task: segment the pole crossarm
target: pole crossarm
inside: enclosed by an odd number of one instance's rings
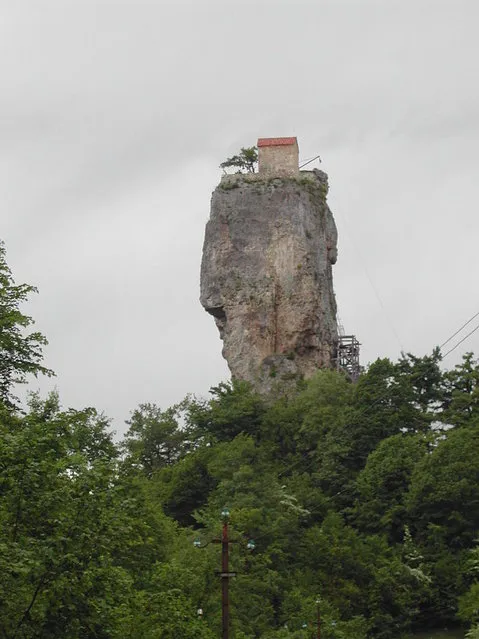
[[[203,543],[198,539],[194,539],[193,545],[197,548],[205,548],[211,544],[216,543],[222,543],[222,540],[218,538],[214,538],[212,539],[207,541]]]

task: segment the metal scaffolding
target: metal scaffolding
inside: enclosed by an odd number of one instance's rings
[[[345,335],[340,333],[338,339],[337,357],[336,359],[338,371],[342,370],[346,372],[353,382],[357,381],[360,373],[359,352],[360,354],[360,343],[354,335]]]

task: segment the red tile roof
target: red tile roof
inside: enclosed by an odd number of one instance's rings
[[[259,138],[257,144],[258,148],[268,146],[274,146],[293,145],[297,143],[297,137],[283,137],[281,138]]]

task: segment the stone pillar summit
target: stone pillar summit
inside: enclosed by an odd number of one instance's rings
[[[298,146],[295,138],[262,139],[258,141],[259,173],[224,175],[212,195],[210,217],[206,227],[201,268],[201,304],[214,318],[223,342],[223,354],[234,378],[250,381],[259,392],[268,393],[279,382],[310,377],[320,368],[334,366],[338,339],[336,307],[331,270],[337,255],[337,233],[333,216],[327,204],[328,181],[325,173],[319,170],[298,171]]]

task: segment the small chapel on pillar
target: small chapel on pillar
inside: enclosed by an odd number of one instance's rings
[[[277,138],[259,138],[257,143],[258,151],[258,173],[266,176],[293,177],[299,175],[299,149],[296,137],[281,137]]]

